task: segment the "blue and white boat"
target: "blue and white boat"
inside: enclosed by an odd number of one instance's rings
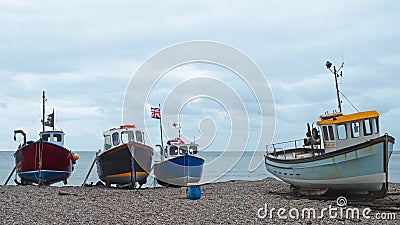
[[[198,154],[198,144],[193,143],[187,144],[179,137],[168,141],[165,147],[158,146],[160,149],[160,162],[154,165],[154,174],[158,183],[164,186],[175,186],[179,187],[186,186],[191,183],[198,183],[202,177],[204,160]]]
[[[379,118],[380,114],[376,111],[366,111],[343,115],[341,108],[341,104],[337,82],[337,77],[342,75],[334,68],[333,72],[335,77],[339,107],[339,112],[321,115],[314,128],[307,124],[308,128],[305,139],[296,140],[269,145],[265,156],[265,166],[268,171],[280,179],[290,184],[301,193],[307,195],[323,195],[330,189],[346,193],[369,194],[373,197],[379,198],[386,196],[388,185],[388,165],[395,141],[393,137],[387,134],[380,135]],[[295,148],[282,148],[282,145],[294,144]],[[302,147],[296,147],[300,141],[304,142]],[[327,62],[328,70],[332,64]]]

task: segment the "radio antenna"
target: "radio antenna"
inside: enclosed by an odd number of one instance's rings
[[[326,63],[326,67],[334,74],[335,80],[336,89],[338,105],[339,112],[342,112],[341,101],[339,93],[340,93],[338,85],[338,81],[337,79],[339,76],[342,77],[342,71],[344,64],[344,62],[343,61],[339,69],[337,70],[335,66],[333,66],[333,70],[331,69],[332,63],[328,61]]]

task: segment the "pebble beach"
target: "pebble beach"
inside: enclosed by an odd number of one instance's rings
[[[139,189],[128,189],[106,188],[97,186],[87,187],[67,186],[63,187],[41,186],[0,186],[0,214],[1,224],[400,224],[400,217],[399,213],[400,203],[399,195],[400,191],[400,184],[390,183],[388,197],[378,200],[352,199],[348,198],[347,207],[356,207],[362,210],[369,206],[371,218],[345,218],[338,216],[334,219],[325,214],[322,218],[294,218],[288,216],[288,211],[293,208],[299,211],[305,208],[313,208],[317,211],[330,206],[337,207],[336,196],[312,198],[301,196],[292,190],[289,185],[273,178],[268,178],[257,181],[232,181],[201,185],[201,198],[197,200],[192,200],[182,197],[182,188],[163,187]],[[276,212],[264,214],[273,208],[284,208],[287,212],[281,214],[284,218],[279,218]],[[394,215],[397,217],[384,220],[373,218],[377,213]]]

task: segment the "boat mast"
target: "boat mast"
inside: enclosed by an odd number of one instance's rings
[[[341,101],[339,93],[340,93],[338,85],[337,77],[342,76],[342,72],[341,70],[343,67],[344,63],[342,63],[341,67],[337,71],[335,65],[333,70],[331,69],[332,63],[328,61],[326,63],[326,67],[334,74],[335,80],[336,90],[338,105],[339,112],[342,112]]]
[[[44,133],[45,130],[45,100],[46,102],[45,95],[45,91],[43,91],[42,98],[42,107],[43,105],[42,110],[42,129]]]

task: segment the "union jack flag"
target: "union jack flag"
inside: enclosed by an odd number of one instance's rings
[[[152,107],[151,108],[151,117],[155,119],[161,119],[160,108]]]

